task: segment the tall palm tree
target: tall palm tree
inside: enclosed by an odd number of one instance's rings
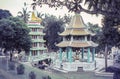
[[[46,15],[40,12],[37,12],[37,17],[41,18],[42,20],[45,16]]]
[[[27,4],[24,4],[24,8],[21,9],[23,10],[18,12],[18,17],[22,18],[25,23],[27,23],[28,20],[31,12],[32,11],[28,11],[26,5]]]

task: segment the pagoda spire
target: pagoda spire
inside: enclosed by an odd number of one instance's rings
[[[41,23],[42,21],[42,19],[37,17],[36,15],[35,17],[35,12],[33,10],[31,17],[31,21],[36,21]]]
[[[85,25],[82,18],[80,14],[76,13],[75,14],[72,19],[69,26],[72,28],[85,28]]]

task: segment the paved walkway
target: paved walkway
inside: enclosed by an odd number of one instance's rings
[[[38,68],[34,68],[29,64],[31,63],[24,63],[24,66],[25,64],[27,68],[28,66],[28,70],[30,67],[33,72],[34,70],[37,76],[37,79],[38,79],[42,78],[40,77],[44,75],[48,75],[53,79],[112,79],[112,77],[108,77],[96,76],[94,72],[74,72],[64,73],[57,71],[53,70],[51,71],[39,70]]]

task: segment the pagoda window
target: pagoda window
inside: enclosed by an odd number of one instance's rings
[[[38,52],[43,53],[43,51],[41,50]]]
[[[33,50],[32,52],[32,56],[38,55],[37,54],[37,50]]]
[[[37,35],[33,35],[32,38],[33,39],[37,39]]]
[[[85,41],[85,36],[81,36],[80,39],[80,41]]]
[[[73,40],[80,41],[85,41],[85,36],[73,36]]]
[[[39,47],[42,47],[42,43],[39,43]]]
[[[43,39],[44,38],[40,35],[39,37],[38,35],[39,39]]]
[[[34,39],[37,39],[37,35],[36,36],[35,34]]]
[[[80,40],[80,36],[74,36],[73,39],[76,40]]]
[[[87,36],[88,41],[91,41],[91,36]]]
[[[42,29],[39,28],[38,31],[41,32],[42,32]]]
[[[37,43],[33,43],[33,47],[37,47]]]
[[[85,36],[79,36],[77,40],[81,41],[85,41]]]
[[[66,38],[66,42],[67,41],[71,40],[71,37],[69,36],[64,37]]]
[[[32,32],[37,32],[37,28],[32,28]]]

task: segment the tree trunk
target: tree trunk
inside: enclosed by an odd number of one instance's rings
[[[104,52],[105,60],[105,71],[107,71],[107,67],[108,63],[107,65],[107,60],[108,48],[106,43],[105,48],[105,54]]]
[[[11,51],[10,53],[10,61],[12,61],[12,60],[13,55]]]

